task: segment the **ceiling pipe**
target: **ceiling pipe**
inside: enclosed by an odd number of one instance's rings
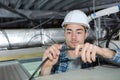
[[[0,42],[0,49],[10,49],[21,48],[34,47],[32,46],[37,47],[43,45],[48,45],[49,42],[49,45],[55,43],[63,42],[64,40],[64,30],[61,28],[57,29],[21,29],[17,30],[19,29],[15,29],[9,30],[11,29],[7,30],[0,30],[0,39],[1,37]]]
[[[120,10],[120,5],[116,6],[115,6],[104,9],[97,12],[95,12],[92,14],[88,16],[88,20],[89,22],[93,19],[103,16],[108,15],[119,12]]]

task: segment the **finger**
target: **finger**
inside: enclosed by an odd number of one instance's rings
[[[53,54],[52,53],[48,53],[50,54],[47,54],[48,58],[50,59],[48,60],[53,60],[54,58]]]
[[[92,63],[92,61],[91,57],[93,45],[89,44],[87,48],[86,54],[86,58],[87,62]]]
[[[93,62],[97,61],[96,60],[96,46],[94,46],[91,56]]]
[[[86,61],[90,63],[92,63],[91,58],[91,51],[89,54],[87,51],[85,58],[86,56]]]
[[[47,49],[43,55],[42,61],[43,61],[49,56],[46,54],[49,54],[49,51]]]
[[[80,55],[80,52],[83,46],[84,45],[77,45],[75,48],[75,55]]]
[[[82,47],[81,56],[82,61],[86,63],[87,62],[86,59],[86,53],[88,45],[89,44],[85,44],[83,48]]]
[[[50,53],[48,49],[47,52],[46,50],[43,56],[43,61],[47,58],[49,58],[51,61],[53,58],[53,57],[51,53]]]
[[[54,58],[58,57],[57,56],[57,54],[54,48],[52,46],[49,51],[49,52],[53,57]]]
[[[59,55],[60,53],[60,51],[61,47],[57,45],[52,47],[54,48],[52,49],[54,49],[56,54]]]

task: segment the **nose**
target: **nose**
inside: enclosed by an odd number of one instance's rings
[[[76,33],[74,31],[72,34],[72,39],[76,39]]]

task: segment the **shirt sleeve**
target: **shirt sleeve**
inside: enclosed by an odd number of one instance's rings
[[[120,49],[116,49],[115,51],[116,53],[114,57],[111,59],[116,63],[120,63]]]

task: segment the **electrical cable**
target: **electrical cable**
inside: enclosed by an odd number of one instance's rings
[[[108,39],[107,38],[109,35],[109,31],[110,33],[106,20],[104,16],[103,20],[104,28],[106,32],[106,36],[105,34],[104,39]]]
[[[120,47],[115,43],[111,41],[110,43],[111,43],[116,46],[117,49],[120,49]]]
[[[30,29],[26,34],[31,30],[39,27],[40,26],[44,25],[45,24],[54,18],[54,16],[52,17],[46,21],[45,21],[42,23]]]
[[[113,30],[111,34],[108,38],[106,44],[107,49],[109,46],[110,41],[113,35],[120,30],[120,24],[118,24],[118,26]]]
[[[33,38],[41,35],[45,35],[46,36],[50,39],[55,43],[56,43],[54,40],[47,35],[45,34],[37,34],[32,37],[31,38],[26,44],[26,47],[28,45]]]
[[[28,80],[32,80],[34,76],[37,72],[44,64],[45,62],[49,60],[48,56],[36,69],[33,74],[32,74]]]
[[[38,66],[34,72],[30,77],[28,80],[32,80],[34,76],[37,72],[44,64],[45,62],[49,60],[48,56],[43,62],[42,60],[42,63]],[[60,52],[66,51],[69,50],[74,50],[74,48],[67,48],[65,49],[61,49]],[[81,49],[80,48],[80,50],[81,50]]]
[[[45,21],[42,23],[30,29],[33,29],[38,28],[38,27],[43,25],[52,20],[55,16],[52,17],[46,21]]]
[[[52,17],[46,21],[45,21],[42,23],[30,29],[25,35],[31,30],[39,27],[40,26],[41,26],[52,20],[55,16]],[[27,46],[32,39],[33,38],[39,35],[42,35],[40,36],[45,35],[41,33],[43,32],[40,31],[41,34],[34,35],[28,42],[29,43],[26,43]],[[47,35],[46,36],[51,39],[55,44],[56,42]],[[43,37],[41,37],[41,38],[42,38]]]

